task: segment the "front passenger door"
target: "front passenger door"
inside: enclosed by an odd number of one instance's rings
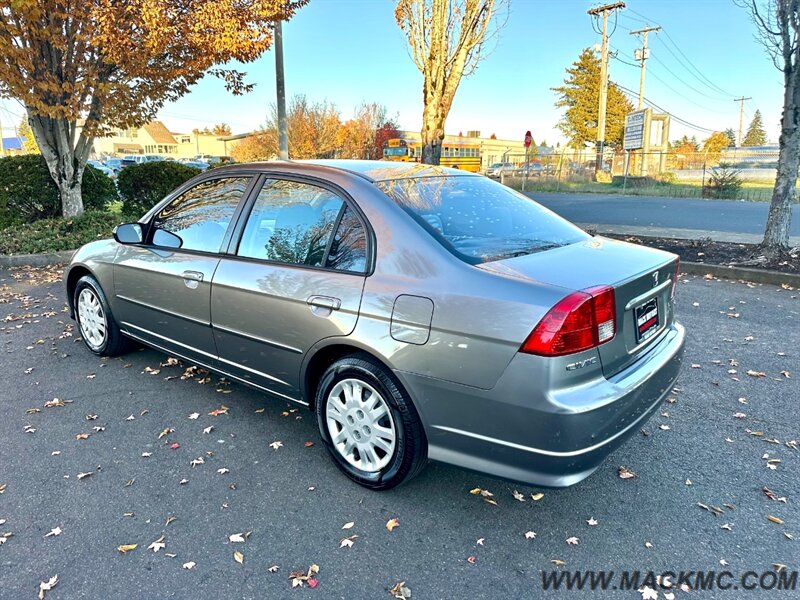
[[[210,288],[212,278],[219,262],[219,253],[238,206],[248,187],[251,176],[229,176],[204,181],[179,194],[155,216],[149,231],[147,243],[141,246],[125,245],[120,247],[114,266],[114,287],[117,304],[115,311],[124,330],[151,343],[184,355],[189,354],[197,356],[198,360],[213,361],[217,354],[210,326]]]
[[[284,398],[300,401],[299,374],[304,354],[318,341],[327,337],[348,335],[356,327],[368,260],[366,230],[360,217],[344,198],[325,187],[298,181],[267,179],[256,198],[243,230],[236,254],[224,255],[214,276],[211,294],[212,324],[221,362],[236,375]]]

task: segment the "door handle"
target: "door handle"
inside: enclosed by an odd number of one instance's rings
[[[190,289],[196,289],[199,287],[199,283],[203,281],[204,275],[200,272],[187,270],[182,273],[183,280],[186,287]]]
[[[327,296],[314,295],[307,298],[307,304],[313,307],[323,308],[329,310],[339,310],[341,306],[341,299]]]
[[[202,282],[204,277],[203,273],[195,271],[191,271],[187,270],[182,273],[183,280],[189,280],[198,282]]]

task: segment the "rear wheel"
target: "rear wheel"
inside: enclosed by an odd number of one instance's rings
[[[78,325],[84,343],[90,351],[100,356],[114,356],[124,353],[129,347],[129,341],[122,334],[114,318],[106,297],[100,285],[92,275],[84,275],[76,284],[73,299],[73,304]]]
[[[354,481],[365,487],[376,490],[389,489],[415,476],[427,463],[427,443],[421,421],[407,394],[387,369],[366,355],[351,355],[336,361],[326,370],[317,387],[316,400],[316,413],[322,439],[338,468]]]

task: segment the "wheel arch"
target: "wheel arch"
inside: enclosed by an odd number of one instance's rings
[[[74,295],[75,289],[79,280],[84,276],[88,275],[95,276],[93,272],[86,266],[82,264],[78,264],[73,266],[72,266],[68,272],[66,280],[66,290],[69,310],[71,318],[75,318]]]

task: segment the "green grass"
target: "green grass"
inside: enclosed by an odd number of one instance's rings
[[[96,240],[111,237],[113,228],[120,223],[129,220],[118,212],[102,211],[87,211],[80,218],[68,219],[58,218],[41,220],[26,224],[10,226],[0,230],[0,255],[45,253],[76,249],[86,243]]]

